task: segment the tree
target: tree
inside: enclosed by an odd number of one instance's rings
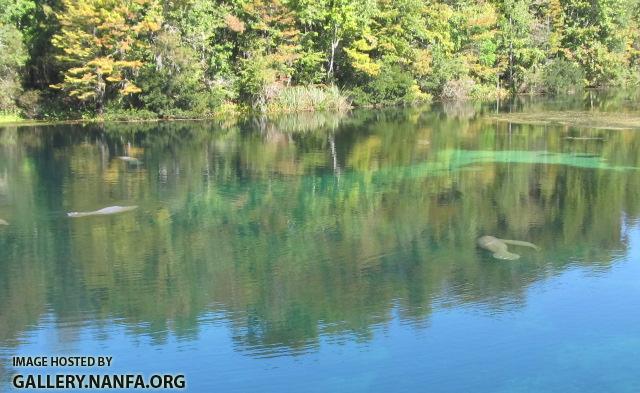
[[[630,40],[630,30],[633,13],[637,5],[637,0],[594,0],[590,1],[582,0],[570,0],[562,3],[564,14],[564,35],[562,45],[565,49],[565,57],[569,60],[576,60],[584,69],[588,82],[594,86],[611,84],[624,76],[628,63],[628,55]]]
[[[161,115],[181,115],[182,111],[188,111],[204,116],[227,99],[230,93],[225,89],[216,85],[208,86],[204,81],[203,63],[199,61],[197,53],[182,41],[179,31],[174,26],[166,25],[155,38],[150,50],[153,57],[153,61],[146,63],[141,69],[134,83],[143,90],[139,97],[145,108]]]
[[[24,74],[24,67],[29,58],[25,44],[25,21],[30,13],[32,13],[35,6],[33,1],[29,0],[0,0],[0,111],[12,111],[16,109],[16,101],[22,90],[21,80]]]
[[[60,52],[56,59],[64,66],[64,78],[62,82],[51,86],[84,103],[93,102],[97,111],[102,112],[107,97],[112,96],[119,97],[137,93],[142,90],[131,81],[134,74],[143,64],[151,35],[160,29],[162,21],[159,3],[155,0],[120,1],[116,0],[63,0],[63,10],[55,14],[61,26],[61,31],[53,36],[52,43]]]
[[[501,11],[499,35],[498,40],[500,56],[499,61],[500,66],[497,68],[506,70],[507,80],[512,90],[517,91],[523,81],[528,70],[533,69],[544,60],[544,53],[536,44],[532,36],[532,27],[535,22],[535,17],[529,9],[530,2],[526,0],[506,0],[501,2]]]
[[[26,51],[22,41],[22,34],[13,25],[6,25],[0,22],[0,92],[0,111],[15,110],[15,102],[19,93],[21,92],[21,87],[19,71],[24,65],[27,59]]]

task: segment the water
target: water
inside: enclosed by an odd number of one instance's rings
[[[640,392],[640,133],[636,130],[506,122],[495,119],[495,107],[449,105],[443,107],[356,112],[350,116],[300,115],[274,120],[222,124],[206,122],[8,127],[0,129],[0,217],[10,224],[0,228],[0,389],[8,389],[11,376],[18,372],[51,373],[61,370],[11,367],[12,355],[108,355],[114,358],[111,368],[74,371],[85,373],[184,373],[189,391],[429,392]],[[583,100],[525,102],[500,111],[597,110],[611,114],[636,112],[635,101],[590,95]],[[540,252],[524,247],[508,246],[522,257],[516,261],[497,260],[475,244],[481,234],[527,241],[542,247]],[[137,210],[111,216],[69,218],[68,211],[92,211],[111,205],[139,205]],[[117,159],[124,155],[139,158],[139,162]]]

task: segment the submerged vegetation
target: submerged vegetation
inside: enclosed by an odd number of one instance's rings
[[[344,109],[353,106],[396,105],[430,101],[433,97],[444,100],[493,99],[516,93],[561,93],[575,91],[585,86],[616,86],[634,84],[639,80],[640,41],[638,0],[565,0],[448,1],[436,0],[229,0],[178,0],[170,2],[155,0],[0,0],[0,112],[7,116],[44,119],[71,118],[135,119],[208,117],[248,110],[279,112]]]
[[[601,129],[640,129],[640,115],[629,113],[611,113],[599,111],[568,111],[548,111],[517,113],[508,113],[492,116],[496,120],[519,124],[554,124],[575,127]]]

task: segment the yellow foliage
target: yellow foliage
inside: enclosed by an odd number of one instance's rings
[[[364,38],[355,41],[350,48],[346,48],[344,49],[351,61],[351,65],[357,70],[362,72],[370,76],[375,76],[380,73],[381,65],[373,61],[367,52],[368,52],[376,48],[377,44],[377,40],[372,35],[365,34]]]
[[[377,76],[380,72],[381,66],[375,62],[370,58],[369,54],[360,52],[355,49],[346,48],[345,51],[351,61],[351,65],[357,70],[362,72],[370,76]]]
[[[65,91],[70,97],[74,97],[82,101],[95,100],[98,107],[102,106],[105,95],[111,92],[122,95],[137,94],[142,90],[127,78],[143,65],[140,58],[148,47],[150,39],[145,36],[159,30],[162,24],[162,8],[159,0],[137,0],[130,2],[124,2],[117,0],[62,0],[63,11],[55,14],[62,30],[52,37],[52,44],[60,51],[57,59],[67,66],[64,76],[64,81],[50,87]]]
[[[130,82],[125,84],[125,85],[120,91],[121,94],[126,95],[137,93],[140,93],[142,90],[137,86]]]
[[[424,49],[415,49],[415,60],[413,64],[413,68],[417,76],[421,76],[422,77],[427,76],[431,73],[432,69],[432,55],[430,50]]]

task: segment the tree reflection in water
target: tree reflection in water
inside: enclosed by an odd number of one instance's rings
[[[640,217],[640,134],[633,131],[579,130],[605,139],[576,141],[564,138],[577,130],[561,126],[512,124],[486,118],[480,106],[465,109],[360,111],[345,117],[306,114],[259,122],[250,120],[233,124],[182,123],[37,126],[0,128],[0,216],[12,224],[0,229],[0,344],[13,345],[19,335],[38,325],[38,319],[49,312],[61,324],[87,323],[106,324],[118,318],[132,334],[145,334],[162,343],[170,332],[188,338],[198,334],[203,314],[220,313],[230,323],[237,349],[263,354],[281,351],[296,353],[316,349],[320,337],[349,335],[367,341],[374,326],[391,321],[393,312],[408,323],[427,324],[432,308],[471,305],[491,313],[521,306],[527,286],[573,266],[605,270],[626,247],[623,225]],[[539,253],[524,251],[518,262],[496,261],[476,246],[475,238],[485,234],[530,241],[543,248]],[[118,216],[68,220],[67,211],[87,211],[118,204],[140,205],[139,210]],[[118,160],[118,156],[135,156],[141,163]]]

